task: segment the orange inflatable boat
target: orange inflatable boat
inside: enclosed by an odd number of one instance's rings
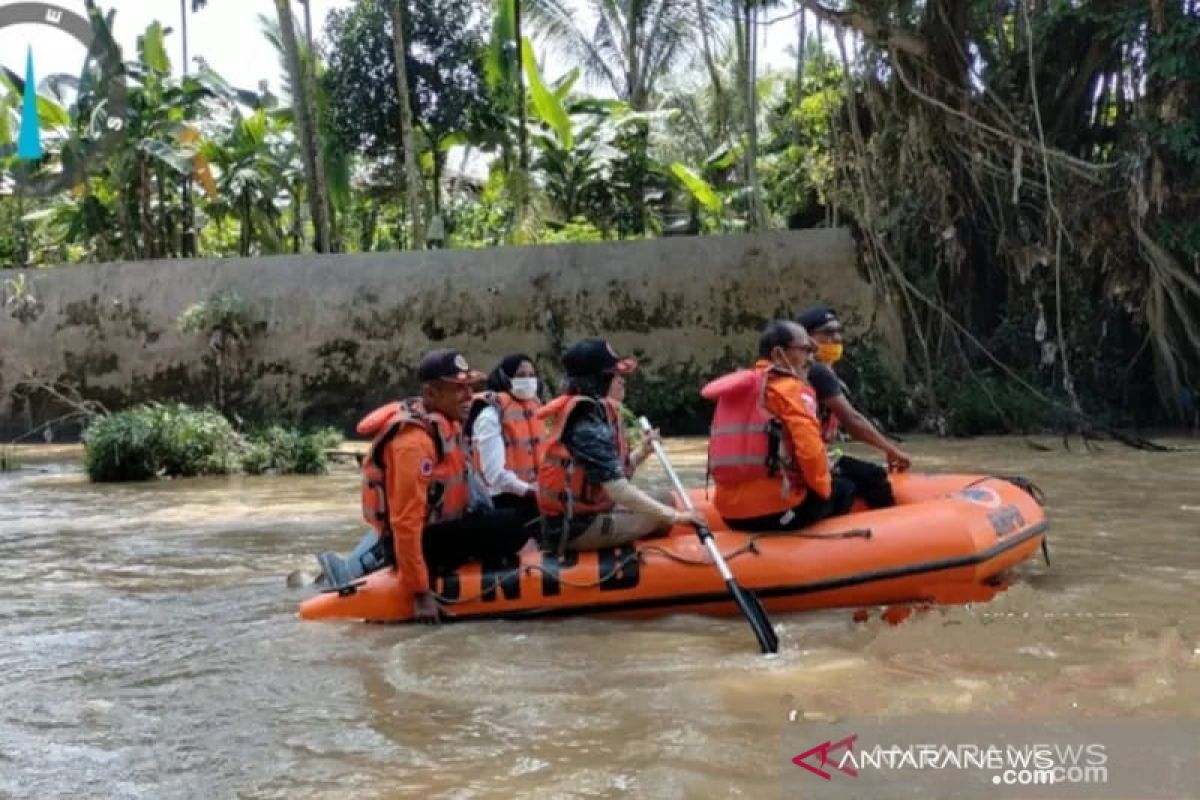
[[[695,504],[706,512],[719,547],[740,585],[756,593],[769,612],[783,612],[830,608],[923,603],[963,603],[989,600],[1007,585],[1007,571],[1045,546],[1046,521],[1036,487],[1022,480],[987,476],[902,474],[892,476],[898,506],[883,510],[854,512],[790,534],[746,534],[728,529],[699,489],[691,491]],[[737,614],[718,572],[692,529],[679,527],[666,537],[646,540],[621,548],[559,556],[529,548],[509,564],[470,564],[436,579],[433,588],[455,620],[551,617],[574,615],[649,616],[670,613]],[[305,601],[298,610],[301,618],[406,621],[412,617],[412,600],[402,594],[395,570],[372,573],[341,592],[327,591]]]

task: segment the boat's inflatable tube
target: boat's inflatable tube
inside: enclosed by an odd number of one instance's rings
[[[754,591],[771,612],[911,603],[958,603],[990,600],[1004,585],[1004,575],[1011,567],[1036,554],[1046,535],[1045,515],[1035,492],[1026,482],[987,476],[902,474],[893,476],[897,507],[875,511],[858,511],[791,534],[745,534],[729,530],[698,489],[691,492],[698,507],[705,510],[721,550],[740,584]],[[603,615],[644,616],[677,612],[715,614],[737,613],[721,579],[691,528],[677,527],[668,537],[645,540],[623,548],[558,556],[529,548],[509,564],[470,564],[436,579],[432,586],[455,620]],[[410,620],[412,601],[401,592],[396,571],[390,569],[369,575],[349,591],[321,593],[303,602],[298,613],[303,619]]]

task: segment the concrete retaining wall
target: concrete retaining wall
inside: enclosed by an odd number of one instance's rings
[[[413,367],[423,351],[438,346],[458,346],[478,368],[488,370],[506,352],[525,351],[535,356],[546,373],[554,372],[561,346],[584,335],[603,334],[642,361],[643,371],[631,386],[630,403],[641,411],[676,416],[698,406],[696,391],[705,379],[752,356],[757,331],[766,319],[818,300],[834,304],[851,330],[877,332],[893,365],[904,359],[897,316],[857,271],[853,242],[845,229],[734,236],[662,239],[643,242],[344,256],[302,256],[125,263],[0,272],[4,303],[0,311],[0,435],[8,439],[63,412],[63,404],[21,382],[31,380],[69,385],[112,410],[150,399],[213,402],[217,383],[216,359],[203,334],[180,334],[177,319],[189,305],[232,288],[249,304],[254,333],[225,356],[221,380],[227,409],[248,418],[272,417],[347,425],[377,403],[414,390]]]

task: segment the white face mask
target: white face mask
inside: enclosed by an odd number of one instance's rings
[[[536,398],[538,389],[538,379],[535,377],[519,377],[511,379],[512,387],[512,395],[516,398],[522,400],[528,400]]]

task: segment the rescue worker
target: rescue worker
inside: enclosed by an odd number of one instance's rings
[[[681,511],[658,500],[634,486],[629,479],[652,451],[651,441],[659,439],[657,430],[647,436],[635,452],[629,453],[621,413],[626,377],[636,369],[636,361],[619,357],[607,341],[589,337],[571,346],[561,358],[567,381],[563,393],[538,412],[548,425],[539,456],[537,483],[539,508],[543,516],[542,546],[549,551],[594,550],[618,545],[661,532],[677,524],[704,524],[700,513]]]
[[[843,356],[842,326],[835,311],[828,306],[817,305],[798,314],[797,322],[804,327],[817,346],[815,360],[808,372],[808,381],[815,393],[819,405],[823,437],[827,445],[835,443],[839,429],[844,429],[854,439],[874,447],[884,454],[889,469],[903,471],[911,467],[911,458],[886,437],[860,412],[849,401],[847,388],[832,368]],[[878,465],[846,455],[837,455],[834,461],[833,472],[855,483],[856,493],[870,508],[884,508],[894,505],[895,501],[887,470]]]
[[[422,396],[392,403],[375,410],[358,424],[358,433],[374,437],[363,462],[362,514],[378,536],[372,558],[396,564],[404,591],[412,594],[415,620],[437,622],[443,610],[430,592],[431,575],[456,567],[469,560],[493,560],[513,557],[529,538],[528,530],[519,524],[512,509],[480,512],[471,510],[471,469],[459,426],[471,407],[472,390],[484,377],[471,369],[463,356],[452,348],[430,351],[417,366]],[[319,557],[328,580],[335,586],[344,585],[344,574],[339,576],[337,558]]]
[[[487,391],[475,396],[465,427],[478,475],[489,492],[495,508],[513,508],[527,524],[539,515],[536,502],[537,450],[545,427],[536,412],[542,407],[538,397],[538,378],[532,359],[525,354],[512,354],[505,357],[488,376]]]
[[[759,532],[793,530],[848,511],[854,497],[854,484],[830,474],[827,452],[820,432],[815,395],[803,379],[816,348],[799,323],[777,319],[766,326],[759,340],[759,357],[751,370],[740,370],[713,381],[702,389],[703,397],[718,402],[710,435],[709,467],[716,486],[713,505],[732,529]]]

